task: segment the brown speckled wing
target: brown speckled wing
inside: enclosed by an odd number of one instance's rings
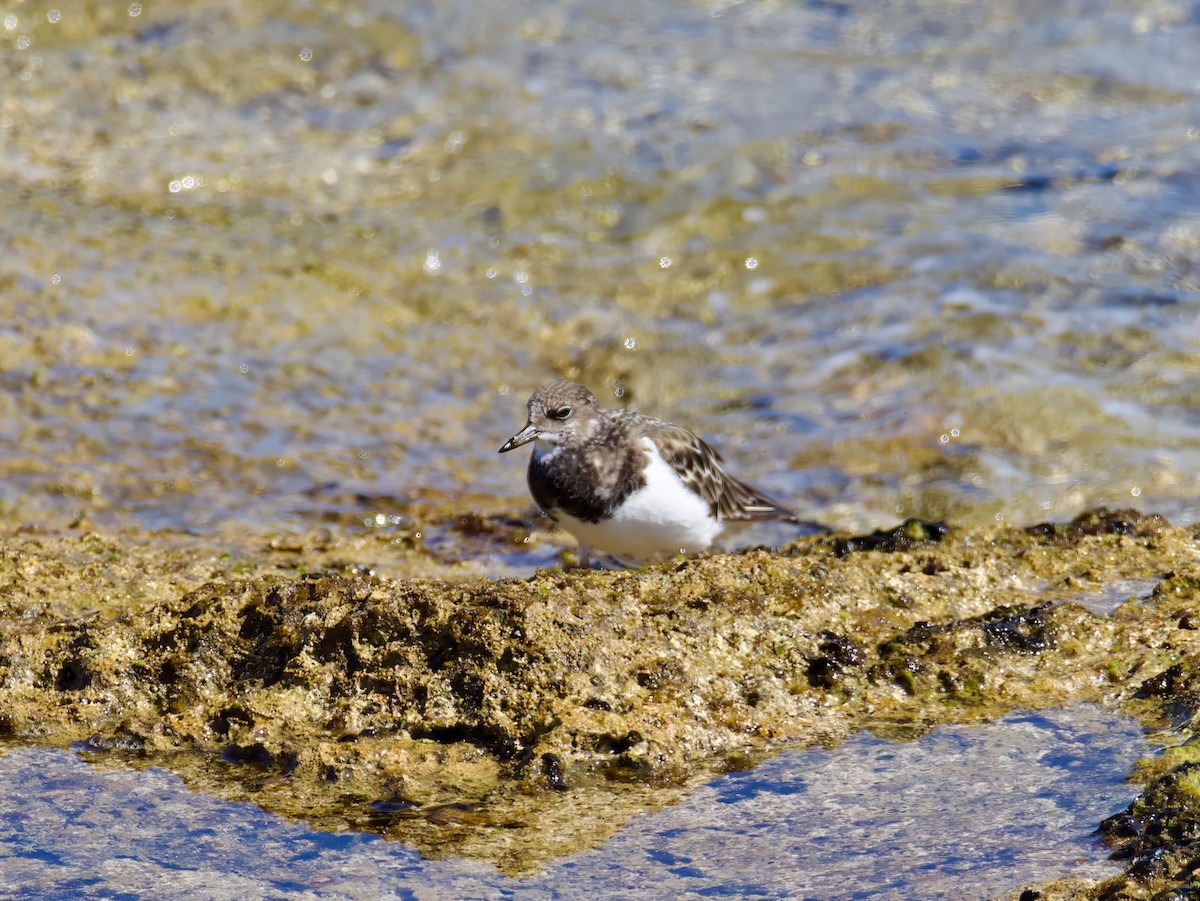
[[[714,515],[721,519],[769,519],[786,517],[792,514],[763,492],[734,478],[724,471],[719,453],[697,436],[680,426],[637,413],[623,411],[618,415],[654,442],[663,458],[678,474],[683,482],[701,496],[709,504]]]

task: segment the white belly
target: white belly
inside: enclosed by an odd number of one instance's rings
[[[645,476],[646,484],[628,497],[612,518],[596,523],[583,522],[557,510],[556,517],[561,527],[573,535],[581,545],[612,555],[626,561],[643,561],[657,554],[694,553],[708,548],[722,528],[703,499],[687,488],[671,466],[665,462],[649,439],[644,439],[650,461]]]

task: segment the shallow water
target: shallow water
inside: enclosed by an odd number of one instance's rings
[[[0,515],[13,519],[244,534],[329,528],[339,535],[373,530],[378,516],[412,521],[414,504],[523,515],[529,508],[521,463],[494,451],[521,424],[526,393],[555,373],[578,377],[607,398],[686,423],[723,446],[734,467],[812,518],[843,528],[877,527],[909,514],[969,523],[1067,518],[1088,504],[1134,505],[1196,520],[1200,224],[1196,211],[1200,151],[1194,59],[1200,16],[1173,2],[1078,0],[1065,4],[898,0],[882,3],[524,3],[464,0],[303,4],[197,1],[177,4],[18,3],[1,8],[0,190],[15,201],[0,205]],[[448,533],[438,552],[513,571],[512,551],[460,546]]]
[[[0,819],[0,890],[9,898],[436,898],[642,898],[648,885],[661,897],[973,899],[991,897],[1035,879],[1066,875],[1102,877],[1118,871],[1091,834],[1099,820],[1125,806],[1137,791],[1122,780],[1135,758],[1149,750],[1138,724],[1092,705],[1033,714],[1016,714],[984,727],[942,727],[917,744],[897,744],[862,735],[833,751],[787,751],[751,771],[719,778],[673,807],[642,816],[602,847],[556,862],[534,877],[509,880],[480,863],[461,859],[427,861],[400,845],[364,835],[315,832],[249,805],[219,802],[186,790],[177,778],[157,769],[138,771],[90,766],[68,751],[14,750],[0,758],[0,787],[9,801]]]

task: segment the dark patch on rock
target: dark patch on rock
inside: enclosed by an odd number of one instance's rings
[[[1200,758],[1200,750],[1193,739],[1186,744],[1170,751],[1155,764],[1164,771],[1150,780],[1142,794],[1124,810],[1104,820],[1097,831],[1111,847],[1113,859],[1128,861],[1124,874],[1102,885],[1095,898],[1117,898],[1147,897],[1152,890],[1154,899],[1172,897],[1195,888],[1194,878],[1200,867]]]
[[[1180,663],[1171,666],[1156,675],[1146,679],[1140,684],[1133,695],[1138,698],[1172,698],[1178,696],[1182,691],[1191,690],[1192,682],[1192,674],[1184,664]]]
[[[643,741],[643,736],[638,732],[632,731],[621,735],[601,735],[594,740],[593,747],[598,754],[615,756],[624,754],[632,748]]]
[[[1149,882],[1153,880],[1162,879],[1169,872],[1169,864],[1167,852],[1164,848],[1155,848],[1137,857],[1131,862],[1126,871],[1128,877],[1139,882]]]
[[[808,681],[811,686],[822,688],[833,688],[840,684],[847,671],[862,667],[866,658],[864,649],[848,637],[825,631],[818,645],[819,654],[810,659],[807,670]]]
[[[679,687],[684,681],[682,666],[677,661],[669,660],[660,660],[634,673],[638,685],[650,691],[655,692],[674,687]]]
[[[1147,537],[1158,534],[1171,526],[1166,519],[1156,514],[1145,514],[1129,508],[1114,510],[1101,507],[1084,511],[1068,523],[1043,522],[1026,528],[1026,532],[1032,536],[1060,538],[1070,535],[1132,535],[1140,537]]]
[[[241,704],[233,703],[219,711],[210,721],[210,726],[216,735],[227,738],[234,724],[239,724],[243,726],[251,726],[254,722],[254,715]]]
[[[75,692],[83,690],[91,684],[92,678],[82,662],[75,657],[62,662],[54,681],[54,686],[58,692]]]
[[[368,806],[375,814],[389,815],[404,814],[419,807],[418,803],[398,794],[393,794],[387,798],[370,802]]]
[[[541,755],[542,770],[546,788],[555,791],[568,791],[568,786],[563,775],[562,764],[557,755],[548,752]]]
[[[127,727],[122,727],[107,733],[94,733],[76,747],[80,750],[88,753],[142,751],[145,747],[145,737]]]
[[[979,701],[986,695],[986,673],[995,654],[1040,654],[1054,648],[1054,629],[1052,608],[1039,604],[1033,607],[999,607],[978,616],[941,623],[917,622],[904,633],[882,643],[877,650],[881,661],[869,671],[876,681],[891,681],[912,695],[919,691],[922,678],[932,677],[939,690],[962,700]]]
[[[894,552],[908,550],[914,547],[942,541],[950,530],[944,522],[931,522],[910,518],[891,530],[877,530],[869,534],[844,538],[833,539],[832,546],[835,554],[840,557],[854,552],[869,551]]]
[[[271,766],[273,757],[269,750],[261,743],[255,743],[247,746],[227,745],[221,754],[221,759],[226,763],[254,765],[265,769]]]
[[[1031,608],[998,608],[985,615],[982,620],[983,633],[988,646],[1025,653],[1037,653],[1047,650],[1051,645],[1052,639],[1048,632],[1044,606]]]

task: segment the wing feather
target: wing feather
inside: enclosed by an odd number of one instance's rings
[[[663,458],[676,472],[685,484],[703,498],[718,519],[770,519],[791,516],[791,512],[760,490],[729,475],[724,469],[721,455],[703,440],[683,427],[639,413],[621,411],[619,415],[630,420],[640,431],[654,442]]]

